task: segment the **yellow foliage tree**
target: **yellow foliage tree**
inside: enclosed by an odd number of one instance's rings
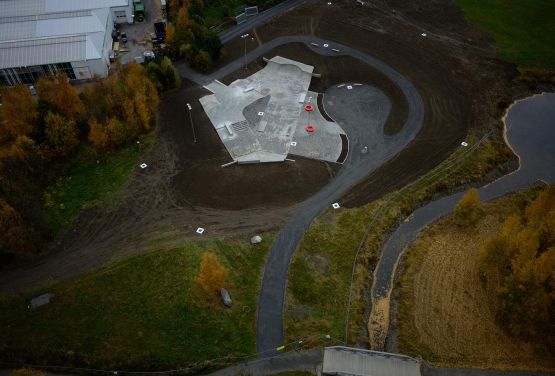
[[[3,104],[0,108],[0,117],[4,121],[0,121],[0,131],[4,137],[13,139],[20,135],[27,135],[33,130],[38,118],[37,106],[28,88],[21,85],[10,88],[1,88],[1,95]]]
[[[47,143],[56,156],[66,156],[74,150],[79,145],[78,132],[75,121],[67,119],[60,115],[49,111],[46,115],[45,120],[45,134]]]
[[[188,26],[189,22],[189,3],[186,1],[181,7],[178,12],[177,17],[177,27],[180,29],[184,29]]]
[[[536,337],[544,342],[555,341],[555,328],[551,325],[555,311],[555,237],[551,234],[555,231],[553,219],[555,215],[555,187],[550,187],[545,190],[527,207],[523,216],[515,214],[506,219],[500,234],[490,239],[482,248],[479,255],[479,266],[487,282],[487,288],[496,299],[495,306],[502,321],[512,334]]]
[[[60,72],[58,72],[55,78],[50,77],[39,80],[37,84],[37,93],[40,98],[41,99],[55,106],[57,110],[70,120],[76,121],[85,113],[85,108],[76,90],[70,83],[66,75]]]
[[[171,48],[173,45],[175,41],[175,29],[172,23],[168,23],[166,26],[166,30],[165,41],[166,45]]]
[[[109,139],[108,135],[104,129],[104,127],[94,118],[89,121],[89,133],[88,138],[95,148],[99,150],[102,150],[107,148],[109,144]]]
[[[116,65],[116,70],[110,77],[96,84],[94,88],[85,91],[83,95],[87,104],[91,101],[91,112],[93,120],[89,121],[89,141],[98,149],[104,149],[120,145],[151,128],[159,105],[159,96],[155,85],[148,77],[146,70],[140,65],[132,63],[127,66]]]
[[[113,145],[120,145],[124,143],[127,139],[127,132],[125,128],[123,123],[116,118],[110,118],[106,126],[106,132],[109,138],[109,142]]]
[[[456,219],[462,224],[466,226],[476,223],[482,212],[480,205],[480,199],[479,194],[477,189],[471,188],[461,199],[457,204],[454,210],[454,214]]]
[[[219,290],[225,286],[229,272],[227,268],[220,263],[217,255],[213,252],[205,252],[202,257],[200,271],[195,280],[205,291],[207,293],[212,293]]]

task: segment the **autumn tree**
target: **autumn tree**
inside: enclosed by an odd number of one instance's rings
[[[208,252],[203,253],[201,262],[200,271],[195,280],[204,290],[208,294],[219,290],[224,287],[229,273],[228,269],[220,263],[217,255],[213,252]]]
[[[539,194],[537,198],[526,208],[524,215],[516,214],[507,218],[500,234],[491,238],[482,248],[479,255],[479,264],[480,270],[486,281],[487,288],[496,299],[495,306],[501,321],[513,335],[533,337],[549,341],[555,346],[555,329],[552,324],[555,316],[555,187],[549,187]]]
[[[172,23],[168,23],[166,26],[165,43],[167,47],[171,48],[174,46],[175,38],[175,28]]]
[[[177,27],[182,29],[186,28],[189,24],[189,6],[188,2],[185,2],[178,11],[176,23]]]
[[[44,78],[38,81],[37,86],[37,93],[41,100],[44,100],[52,105],[69,120],[78,121],[85,111],[85,108],[76,90],[69,82],[69,80],[64,73],[58,72],[55,77]]]
[[[164,57],[159,63],[155,62],[150,62],[147,67],[147,71],[151,79],[160,93],[161,92],[174,88],[179,87],[181,83],[181,79],[171,61],[168,57]]]
[[[20,135],[27,135],[32,132],[38,118],[37,106],[28,88],[21,85],[10,88],[5,87],[1,89],[1,95],[3,104],[0,107],[0,132],[3,138],[9,138],[13,139]]]
[[[7,253],[20,253],[25,251],[28,245],[28,236],[29,232],[23,219],[21,216],[4,198],[0,197],[0,251]]]
[[[199,50],[193,59],[192,64],[193,62],[193,66],[201,72],[206,72],[211,68],[213,64],[212,60],[210,56],[207,52],[203,50]]]
[[[133,63],[126,66],[117,65],[114,74],[101,82],[97,83],[93,89],[86,90],[83,95],[88,108],[89,100],[91,108],[88,140],[98,149],[105,149],[121,145],[151,128],[154,122],[159,102],[159,96],[155,85],[149,78],[145,69],[140,65]],[[95,109],[97,105],[102,111]]]
[[[482,213],[479,194],[477,189],[471,188],[461,199],[457,204],[454,210],[454,214],[457,221],[464,226],[468,226],[476,223]]]
[[[74,121],[66,118],[56,113],[48,112],[45,118],[45,131],[46,141],[49,147],[54,153],[55,156],[67,156],[79,145],[78,131]]]
[[[167,0],[167,5],[168,19],[173,22],[176,18],[178,12],[180,8],[180,4],[179,0]]]

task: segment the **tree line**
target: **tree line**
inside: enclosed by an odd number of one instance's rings
[[[154,124],[160,100],[157,92],[180,85],[180,79],[168,58],[148,64],[147,70],[139,64],[116,65],[115,71],[105,79],[94,78],[91,83],[83,86],[80,93],[70,84],[66,75],[60,72],[54,77],[44,78],[38,81],[36,87],[37,98],[34,98],[26,86],[5,87],[1,89],[2,104],[0,108],[0,254],[32,253],[39,250],[40,244],[51,236],[41,209],[44,189],[53,178],[47,168],[56,162],[69,161],[80,148],[91,148],[100,154],[115,149],[134,140],[137,136],[150,130]]]
[[[526,338],[555,348],[555,186],[548,186],[520,212],[513,214],[505,220],[500,233],[489,239],[481,249],[478,258],[479,272],[497,315],[498,321],[511,335]],[[455,209],[455,218],[459,224],[472,229],[484,212],[476,189],[471,189],[459,202]]]
[[[482,248],[479,257],[480,270],[490,295],[494,296],[499,322],[503,324],[512,335],[528,338],[555,348],[555,185],[545,188],[522,212],[512,215],[505,220],[501,233],[491,238]]]
[[[203,14],[205,7],[203,0],[193,0],[192,4],[189,0],[169,0],[168,5],[168,23],[166,27],[166,33],[165,42],[172,56],[180,58],[187,58],[193,67],[200,71],[205,72],[211,69],[216,61],[219,59],[222,46],[220,39],[215,31],[209,31],[204,24],[204,19]]]

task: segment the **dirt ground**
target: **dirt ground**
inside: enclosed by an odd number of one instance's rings
[[[159,124],[162,137],[172,140],[176,145],[178,170],[172,184],[173,194],[178,204],[223,209],[238,210],[255,207],[267,208],[289,206],[301,201],[312,195],[318,188],[324,185],[333,177],[340,165],[332,163],[326,163],[294,156],[290,157],[296,162],[277,163],[250,165],[233,165],[222,169],[223,164],[230,162],[231,158],[198,101],[199,97],[209,94],[207,90],[185,84],[183,89],[166,96],[162,106]],[[194,144],[188,111],[184,108],[187,101],[193,105],[193,121],[198,142]]]
[[[507,88],[507,82],[516,72],[514,68],[493,58],[493,51],[487,47],[490,40],[478,32],[466,22],[461,11],[449,0],[429,2],[424,1],[398,2],[396,9],[388,1],[368,2],[363,6],[358,6],[353,0],[333,1],[333,6],[314,1],[285,15],[254,31],[255,42],[246,43],[248,48],[281,35],[307,34],[315,35],[355,47],[383,61],[410,79],[418,89],[423,98],[426,112],[423,127],[416,140],[394,159],[387,163],[350,191],[342,200],[345,206],[357,206],[381,196],[385,193],[403,186],[428,171],[451,153],[465,136],[469,128],[482,129],[487,126],[498,116],[495,101]],[[224,60],[231,60],[231,51],[241,50],[242,40],[235,40],[226,45]],[[421,32],[427,32],[427,37],[420,36]]]
[[[164,239],[163,244],[199,238],[194,231],[199,226],[207,228],[205,236],[227,238],[244,238],[260,231],[275,231],[281,226],[296,204],[327,183],[337,170],[337,165],[296,158],[297,162],[274,165],[219,167],[230,160],[212,127],[208,125],[197,99],[206,92],[186,81],[183,89],[165,93],[160,113],[159,137],[145,158],[150,167],[144,171],[137,170],[118,207],[86,211],[59,241],[54,250],[30,266],[0,275],[0,290],[8,291],[71,277],[119,257],[153,248],[152,239]],[[250,32],[254,39],[246,44],[249,50],[280,35],[306,34],[316,35],[354,47],[385,62],[412,81],[423,98],[426,112],[423,126],[417,138],[395,158],[380,168],[348,193],[341,202],[345,206],[358,206],[402,186],[428,171],[448,156],[459,144],[469,129],[486,129],[498,116],[497,99],[509,90],[509,80],[515,73],[514,67],[495,60],[488,39],[467,24],[458,8],[449,0],[416,0],[411,2],[378,0],[358,6],[351,0],[336,0],[331,7],[326,2],[314,0]],[[331,63],[297,44],[277,48],[276,53],[312,64],[323,77],[312,81],[311,89],[322,92],[331,84],[347,81],[357,81],[377,86],[389,96],[394,106],[386,127],[388,133],[398,130],[406,115],[406,104],[395,86],[379,73],[349,58],[337,58]],[[243,55],[243,41],[239,38],[224,46],[221,66]],[[191,103],[199,143],[194,145],[185,106],[186,101]],[[261,67],[261,62],[252,63],[251,70]],[[419,36],[425,30],[427,37]]]
[[[400,351],[419,354],[434,364],[463,367],[478,367],[502,369],[545,370],[555,370],[555,360],[547,353],[545,348],[518,338],[508,336],[496,323],[495,312],[489,303],[493,297],[489,297],[480,280],[477,262],[477,256],[481,246],[501,229],[503,221],[509,213],[519,210],[518,199],[506,198],[485,206],[487,214],[476,226],[474,230],[461,230],[453,221],[452,216],[441,220],[426,230],[407,252],[407,264],[402,277],[398,329]]]
[[[309,197],[329,181],[340,167],[338,164],[322,162],[291,155],[296,163],[278,163],[254,165],[236,165],[221,169],[221,165],[230,161],[230,157],[213,128],[206,114],[196,99],[210,93],[206,90],[186,84],[183,89],[174,93],[164,101],[160,119],[160,127],[165,137],[187,147],[178,148],[179,171],[174,180],[175,195],[178,201],[202,206],[237,210],[259,206],[281,206],[295,204]],[[314,66],[316,72],[322,74],[322,78],[313,78],[309,89],[321,93],[332,85],[345,82],[367,83],[379,88],[391,99],[393,109],[385,127],[386,133],[392,134],[401,129],[407,115],[407,103],[399,88],[381,73],[355,59],[348,57],[326,58],[311,51],[303,44],[295,43],[276,48],[268,53],[266,57],[281,56],[304,62]],[[265,64],[262,57],[249,64],[249,70],[242,69],[221,80],[227,84],[249,75],[263,68]],[[198,140],[198,144],[190,143],[192,136],[188,115],[183,104],[189,102],[194,103],[193,118]]]

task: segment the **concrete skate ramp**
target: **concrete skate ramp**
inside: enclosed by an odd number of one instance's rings
[[[308,91],[313,72],[313,67],[296,61],[277,56],[269,60],[263,69],[244,79],[237,80],[227,86],[218,81],[214,81],[204,87],[214,93],[200,99],[201,104],[233,160],[242,163],[254,163],[283,161],[290,152],[297,155],[328,161],[336,162],[342,151],[342,143],[340,134],[345,134],[338,125],[324,119],[318,111],[316,104],[317,95]],[[316,129],[309,140],[305,127],[309,122],[313,122]],[[309,113],[303,109],[306,103],[313,103],[316,110]],[[295,144],[300,146],[293,151],[289,150]],[[296,139],[300,141],[291,143]]]

